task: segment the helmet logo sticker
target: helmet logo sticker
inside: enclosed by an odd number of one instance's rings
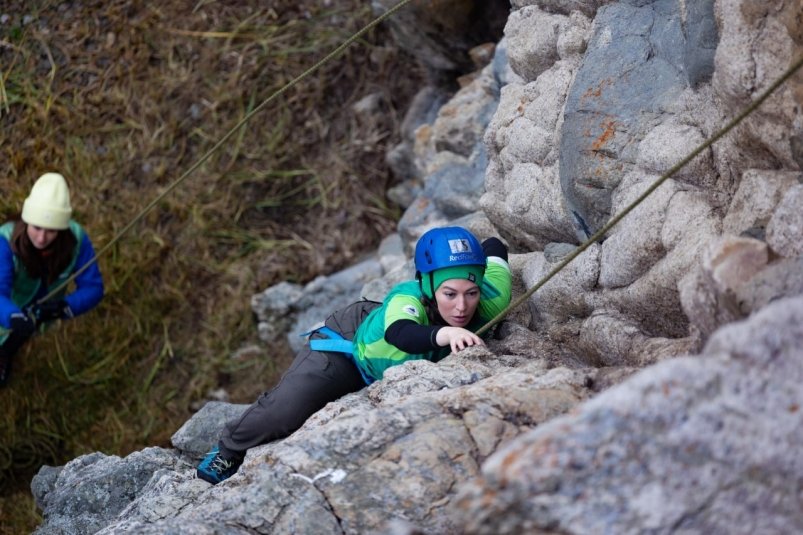
[[[416,317],[418,316],[418,312],[416,308],[412,305],[406,305],[402,307],[402,311],[412,316]]]
[[[463,238],[457,239],[448,240],[449,247],[452,254],[471,252],[471,247],[468,240]]]

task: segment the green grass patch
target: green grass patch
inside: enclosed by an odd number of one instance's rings
[[[408,58],[392,48],[384,30],[378,27],[338,59],[290,91],[246,125],[224,147],[159,204],[100,259],[108,295],[97,309],[74,321],[66,322],[29,343],[17,357],[11,385],[0,391],[0,505],[1,531],[28,532],[40,521],[28,489],[31,477],[43,464],[58,465],[93,450],[119,456],[150,445],[169,446],[169,438],[210,390],[225,387],[236,402],[247,402],[272,383],[291,357],[283,339],[269,346],[258,341],[250,307],[250,295],[282,280],[302,282],[347,266],[394,229],[400,211],[384,200],[390,180],[384,164],[385,151],[396,141],[402,111],[423,77]],[[69,181],[76,218],[86,227],[97,249],[105,245],[145,206],[188,168],[249,111],[373,18],[367,3],[358,1],[312,2],[212,2],[184,1],[163,3],[116,1],[79,3],[12,1],[5,11],[14,14],[12,23],[0,28],[0,96],[0,213],[17,213],[36,178],[45,171],[61,171]],[[361,130],[350,113],[351,104],[371,93],[381,93],[385,114],[369,133]],[[260,349],[231,357],[238,349],[251,344]]]

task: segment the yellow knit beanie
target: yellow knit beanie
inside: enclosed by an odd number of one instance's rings
[[[56,173],[45,173],[36,181],[29,195],[24,202],[21,217],[25,223],[46,229],[59,230],[67,229],[72,213],[69,190],[63,175]]]

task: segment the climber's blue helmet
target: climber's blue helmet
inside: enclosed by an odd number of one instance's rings
[[[450,279],[466,279],[481,287],[486,265],[486,258],[481,245],[475,236],[465,228],[459,227],[438,227],[430,230],[423,234],[416,244],[415,259],[416,276],[420,281],[422,293],[430,299],[434,299],[434,293],[443,282]]]

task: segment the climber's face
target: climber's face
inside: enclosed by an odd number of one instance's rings
[[[28,224],[27,227],[27,235],[30,240],[36,249],[42,250],[47,248],[57,237],[59,230],[47,229]]]
[[[459,327],[465,327],[472,319],[480,300],[480,288],[474,283],[465,279],[449,279],[442,283],[435,292],[435,298],[439,314],[450,326]]]

